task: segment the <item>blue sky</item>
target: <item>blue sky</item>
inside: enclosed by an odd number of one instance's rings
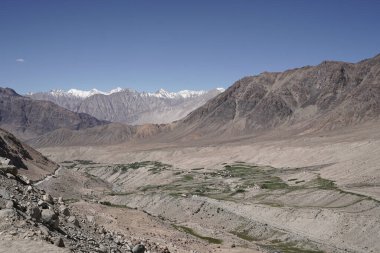
[[[380,1],[358,0],[335,1],[279,0],[275,1],[233,0],[152,1],[104,0],[0,0],[0,86],[13,88],[20,93],[72,88],[108,90],[117,86],[126,87],[142,91],[153,91],[162,88],[172,91],[184,89],[207,89],[215,87],[227,87],[243,76],[258,74],[264,71],[279,71],[305,65],[315,65],[326,59],[354,62],[380,54]]]

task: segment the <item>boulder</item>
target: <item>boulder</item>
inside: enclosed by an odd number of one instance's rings
[[[145,250],[145,246],[141,244],[139,244],[135,245],[132,249],[132,253],[144,253],[146,249]]]
[[[72,223],[73,224],[78,227],[79,227],[79,222],[76,218],[75,216],[71,216],[68,218],[68,222]]]
[[[44,195],[43,196],[43,201],[44,201],[50,204],[54,204],[53,198],[52,198],[50,194],[46,194]]]
[[[48,209],[43,209],[41,214],[41,218],[44,223],[48,225],[49,225],[54,228],[58,228],[59,224],[59,218],[57,214],[53,211]]]
[[[33,191],[33,187],[29,185],[26,190],[28,193],[32,192]]]
[[[21,180],[24,184],[29,185],[31,184],[30,178],[29,180],[26,176],[22,175],[23,176],[19,176],[20,182]]]
[[[1,157],[0,158],[0,165],[11,165],[11,160],[9,158]]]
[[[10,174],[14,176],[16,176],[18,172],[17,168],[16,167],[11,165],[10,166],[6,165],[8,166],[4,166],[0,165],[0,171],[4,174]]]
[[[65,247],[65,245],[63,239],[60,237],[56,238],[54,241],[54,245],[58,247]]]
[[[47,202],[40,200],[38,202],[38,206],[39,206],[43,209],[48,209],[49,208],[49,204]]]
[[[95,219],[94,216],[93,216],[87,215],[89,216],[86,216],[88,222],[91,223],[95,223]]]
[[[14,201],[10,200],[9,199],[6,203],[6,208],[10,209],[14,207],[15,205]]]
[[[31,217],[32,218],[36,220],[37,221],[41,219],[41,211],[38,206],[31,206],[30,208],[29,206],[28,212]]]
[[[7,178],[10,179],[15,179],[16,178],[15,175],[14,175],[11,173],[6,173]]]
[[[70,216],[70,212],[68,208],[69,207],[64,206],[66,205],[61,205],[59,208],[61,214],[63,214],[65,216]]]

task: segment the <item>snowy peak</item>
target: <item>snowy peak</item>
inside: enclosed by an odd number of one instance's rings
[[[207,93],[207,91],[201,90],[200,91],[184,90],[176,92],[169,92],[163,89],[161,89],[153,93],[148,93],[147,92],[148,96],[163,98],[168,98],[172,99],[179,98],[190,98],[199,96],[203,95]]]
[[[108,95],[119,92],[123,91],[124,89],[123,89],[119,87],[116,88],[111,90],[107,92],[104,92],[96,89],[92,89],[88,91],[81,90],[77,89],[71,89],[67,91],[61,90],[51,90],[49,93],[54,96],[57,97],[68,96],[82,98],[84,99],[97,94]]]
[[[111,90],[107,92],[101,91],[97,89],[85,90],[80,90],[74,88],[67,91],[60,89],[52,90],[46,94],[48,94],[54,97],[71,97],[81,99],[85,99],[98,94],[105,95],[109,95],[125,91],[134,91],[126,88],[117,87],[117,88]],[[200,90],[201,91],[188,90],[183,90],[176,92],[169,92],[161,88],[157,91],[153,93],[146,92],[138,93],[143,96],[163,98],[174,99],[186,99],[201,96],[205,94],[210,91]],[[215,90],[219,92],[219,93],[224,92],[225,88],[216,88]],[[26,95],[31,96],[37,94],[31,92]]]
[[[69,94],[73,96],[84,98],[86,98],[96,94],[105,94],[105,92],[100,91],[96,89],[92,89],[88,91],[86,91],[75,89],[69,89],[71,90],[67,91],[67,94]]]

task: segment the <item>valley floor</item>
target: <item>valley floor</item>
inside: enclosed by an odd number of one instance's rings
[[[44,148],[39,150],[50,158],[60,162],[65,168],[55,177],[40,186],[58,193],[68,199],[82,200],[71,205],[76,208],[99,214],[98,219],[106,219],[100,214],[111,212],[115,218],[103,222],[125,230],[121,224],[129,223],[128,228],[143,233],[150,233],[152,226],[157,234],[151,237],[170,244],[173,252],[189,252],[195,250],[202,252],[233,252],[244,252],[244,248],[257,251],[310,252],[380,252],[380,244],[377,239],[380,226],[377,221],[380,217],[380,137],[379,124],[369,124],[361,127],[322,134],[275,138],[247,138],[233,141],[203,144],[170,146],[164,143],[99,147]],[[91,204],[91,200],[102,204]],[[79,182],[78,175],[84,179]],[[141,219],[138,223],[131,222]]]

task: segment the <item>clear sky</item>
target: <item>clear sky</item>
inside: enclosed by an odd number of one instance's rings
[[[184,89],[207,89],[215,87],[227,87],[243,76],[259,74],[264,71],[280,71],[290,68],[317,64],[324,60],[338,60],[354,62],[380,54],[380,1],[358,0],[320,0],[316,1],[300,0],[255,1],[251,0],[192,0],[188,1],[142,0],[0,0],[0,86],[12,87],[21,94],[31,91],[46,91],[52,89],[68,89],[72,88],[108,90],[118,86],[144,91],[153,91],[162,88],[172,91]]]

